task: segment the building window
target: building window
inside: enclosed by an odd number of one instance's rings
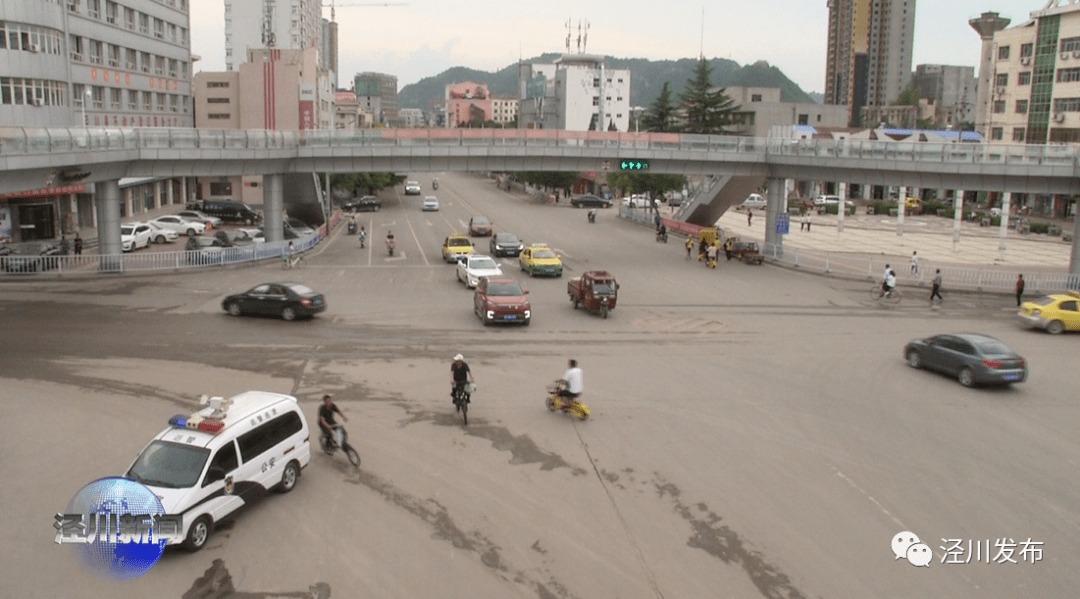
[[[106,0],[106,21],[111,24],[116,24],[118,20],[119,7],[116,3]]]
[[[1029,100],[1017,100],[1015,106],[1015,112],[1018,114],[1026,114],[1028,111],[1028,106]]]
[[[120,58],[121,50],[119,46],[110,44],[108,47],[108,51],[109,57],[108,63],[110,67],[117,68],[120,66]]]
[[[69,35],[69,43],[72,61],[81,62],[85,60],[83,38],[75,35]]]
[[[88,15],[92,18],[99,19],[100,17],[100,0],[87,0]]]
[[[128,110],[133,111],[138,111],[138,96],[139,92],[134,90],[128,90],[127,94],[128,96]]]
[[[126,69],[133,71],[137,69],[137,51],[133,49],[126,49]]]
[[[1004,113],[1006,109],[1006,104],[1005,100],[996,100],[993,105],[993,112],[997,114]]]
[[[1010,46],[999,46],[997,54],[997,59],[1000,61],[1008,60],[1010,56]]]
[[[1022,127],[1014,127],[1012,133],[1012,141],[1017,142],[1024,142],[1026,129]]]
[[[141,52],[141,63],[140,68],[142,72],[149,73],[151,68],[151,55],[147,52]]]
[[[136,11],[133,9],[125,7],[124,11],[125,17],[125,27],[129,30],[135,30],[136,24],[135,25],[136,19]]]
[[[991,131],[991,140],[1003,140],[1003,128],[999,127],[994,127]]]
[[[1017,84],[1023,86],[1030,85],[1031,81],[1031,72],[1029,71],[1018,73]]]
[[[1055,113],[1072,112],[1080,112],[1080,98],[1060,98],[1054,100],[1053,111]]]
[[[111,88],[110,91],[110,109],[115,110],[122,110],[122,94],[124,90],[117,88]]]
[[[592,99],[592,105],[594,106],[598,106],[599,104],[599,97],[595,96]]]
[[[207,88],[229,88],[229,81],[208,81],[207,84]]]
[[[209,185],[209,192],[211,196],[228,196],[232,194],[231,182],[211,182]]]
[[[154,18],[154,34],[156,38],[160,39],[164,39],[164,22],[160,19]]]
[[[752,94],[751,98],[751,102],[761,102],[762,100],[762,95],[760,94]]]
[[[800,125],[809,125],[809,114],[799,114],[797,118],[797,123]]]
[[[1059,83],[1063,83],[1080,81],[1080,67],[1069,68],[1059,69],[1057,72],[1057,76],[1056,81]]]
[[[103,63],[103,46],[102,42],[94,40],[90,40],[90,63],[99,65]]]
[[[593,79],[593,87],[594,87],[598,88],[600,85],[600,79],[597,77]]]
[[[208,119],[214,120],[229,119],[231,115],[228,113],[208,113]]]
[[[1060,41],[1060,50],[1062,53],[1067,52],[1075,52],[1080,51],[1080,37],[1071,37],[1069,38],[1062,38]]]
[[[995,78],[995,85],[999,87],[1004,87],[1008,85],[1008,74],[998,74]]]
[[[1020,57],[1022,58],[1029,57],[1033,56],[1034,48],[1034,43],[1028,43],[1026,44],[1021,44],[1020,49]]]
[[[139,32],[145,35],[149,35],[149,22],[150,16],[144,13],[139,13]]]
[[[226,104],[230,103],[230,98],[208,98],[206,103],[219,104]]]
[[[142,92],[142,110],[148,112],[152,110],[152,92]]]

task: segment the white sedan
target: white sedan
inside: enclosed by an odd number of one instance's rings
[[[151,227],[145,223],[128,223],[121,225],[121,236],[122,248],[124,252],[132,251],[141,247],[148,247],[151,241],[152,231]]]
[[[205,232],[205,223],[194,221],[175,215],[166,215],[151,220],[150,222],[159,225],[164,228],[174,231],[182,235],[192,236],[199,235]]]
[[[434,196],[427,196],[423,198],[422,209],[424,211],[438,211],[440,207],[438,198]]]
[[[464,282],[468,288],[475,288],[479,282],[479,278],[485,276],[503,275],[500,267],[492,257],[486,255],[474,254],[466,254],[458,258],[457,271],[457,276],[458,280]]]
[[[166,228],[162,225],[151,221],[145,223],[151,227],[151,242],[160,244],[174,241],[178,239],[179,233],[174,230]]]

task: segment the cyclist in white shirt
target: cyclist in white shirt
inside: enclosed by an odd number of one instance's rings
[[[569,368],[564,374],[561,380],[563,387],[559,392],[560,396],[572,401],[583,392],[583,372],[578,366],[576,360],[570,359],[568,363]]]

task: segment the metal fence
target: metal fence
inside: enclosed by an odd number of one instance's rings
[[[0,256],[0,277],[9,277],[33,275],[95,275],[101,273],[123,273],[173,271],[258,262],[265,260],[281,260],[289,245],[289,241],[278,241],[248,246],[225,248],[206,248],[198,250],[163,252],[134,252],[117,255],[40,256],[24,255],[14,255]],[[316,245],[324,236],[320,233],[292,241],[295,251],[305,251]]]
[[[784,248],[771,244],[763,244],[762,251],[770,263],[814,273],[859,280],[880,281],[883,277],[886,264],[891,264],[897,276],[898,284],[904,286],[930,286],[936,270],[940,268],[944,286],[951,290],[999,293],[1012,293],[1018,276],[1023,273],[1027,292],[1036,294],[1058,292],[1066,290],[1080,290],[1080,275],[1065,273],[1050,273],[1024,269],[1008,270],[1000,268],[962,267],[936,264],[924,259],[920,261],[918,272],[912,273],[906,260],[902,258],[889,259],[860,257],[846,254]]]

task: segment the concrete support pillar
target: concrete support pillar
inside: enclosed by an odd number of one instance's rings
[[[1007,245],[1007,234],[1009,222],[1010,207],[1012,194],[1011,192],[1004,192],[1002,199],[1002,213],[999,228],[999,260],[1003,261]]]
[[[1080,275],[1080,199],[1074,206],[1074,228],[1069,271],[1072,275]]]
[[[781,255],[783,236],[777,232],[776,223],[780,214],[785,214],[784,198],[785,180],[771,177],[767,182],[767,206],[765,240],[766,246],[775,248],[776,256]]]
[[[166,188],[165,201],[163,205],[170,205],[174,203],[174,192],[173,179],[169,179],[165,181]]]
[[[264,233],[266,242],[283,241],[283,175],[279,174],[263,175],[264,225]]]
[[[109,180],[95,183],[95,190],[94,197],[97,220],[98,252],[100,256],[99,269],[103,271],[114,271],[120,269],[120,257],[122,253],[120,208],[121,202],[121,190],[119,186],[119,180]]]
[[[963,215],[963,204],[964,190],[956,190],[956,194],[954,200],[954,216],[953,239],[953,248],[954,252],[959,252],[959,245],[961,226]]]
[[[181,203],[186,205],[188,198],[188,177],[180,177],[180,187]]]
[[[847,195],[847,183],[841,182],[837,184],[837,196],[839,197],[838,208],[838,213],[837,230],[838,234],[843,233],[844,223],[844,219],[846,211]]]
[[[901,186],[898,192],[898,210],[897,233],[898,236],[903,236],[904,232],[904,223],[906,212],[906,207],[907,187]]]

